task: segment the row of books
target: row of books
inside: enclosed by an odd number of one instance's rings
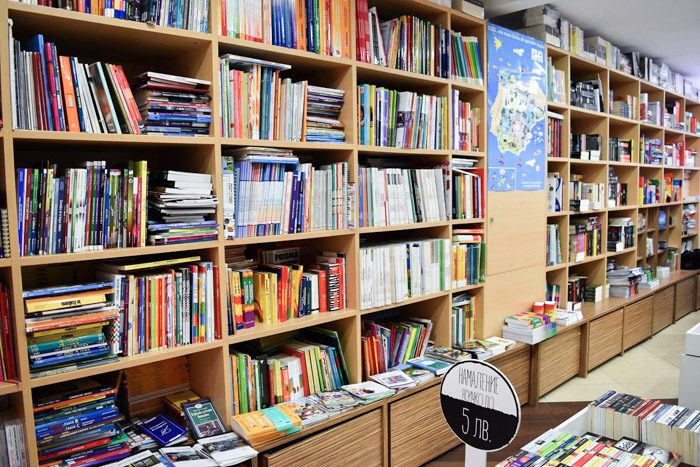
[[[433,325],[432,320],[421,318],[412,317],[406,320],[396,321],[392,320],[388,321],[362,320],[362,341],[363,377],[366,381],[373,375],[384,373],[397,366],[406,364],[409,360],[423,356],[427,348]]]
[[[661,102],[657,101],[649,102],[649,94],[643,91],[640,95],[640,120],[645,123],[648,123],[659,126],[663,126],[663,120],[664,114]]]
[[[476,169],[477,160],[473,159],[455,157],[452,160],[452,219],[480,219],[485,217],[485,198],[484,169]]]
[[[461,101],[458,89],[453,91],[452,97],[453,121],[453,149],[465,151],[479,151],[481,146],[480,142],[481,134],[481,109],[478,107],[473,107],[469,101]]]
[[[338,332],[314,326],[304,330],[296,339],[272,346],[264,347],[257,341],[232,350],[229,363],[231,367],[231,391],[234,415],[242,414],[268,408],[284,402],[297,402],[310,395],[323,391],[333,391],[349,383],[349,379]]]
[[[606,194],[605,183],[593,183],[583,181],[583,175],[575,174],[570,174],[569,191],[569,207],[571,211],[581,211],[596,210],[604,208],[607,197]]]
[[[358,85],[358,99],[359,119],[358,124],[359,140],[361,145],[418,149],[447,149],[449,144],[448,112],[447,97],[424,95],[409,91],[397,91],[369,84]]]
[[[614,391],[609,391],[590,403],[588,407],[588,430],[610,438],[619,438],[626,437],[652,445],[657,445],[663,449],[677,453],[687,464],[696,465],[700,457],[698,438],[700,426],[700,411],[671,404],[665,404],[658,400],[639,397]]]
[[[220,0],[221,20],[219,27],[220,34],[224,36],[301,50],[336,57],[351,58],[351,2],[347,0],[283,0],[271,2],[260,0]]]
[[[596,73],[586,77],[580,81],[572,81],[570,89],[570,104],[573,106],[596,112],[604,112],[604,91],[600,75]]]
[[[554,112],[548,112],[547,127],[547,157],[563,157],[562,150],[562,138],[563,116]]]
[[[619,137],[610,136],[609,143],[608,160],[618,162],[632,163],[632,155],[635,151],[634,146],[634,139],[626,140]]]
[[[584,466],[589,467],[596,465],[613,463],[621,465],[643,465],[651,467],[674,467],[680,464],[681,458],[676,453],[626,437],[614,439],[589,432],[579,436],[553,429],[543,434],[524,446],[515,454],[498,463],[496,467],[514,467],[518,466],[537,467],[544,465]]]
[[[635,243],[635,228],[634,223],[630,217],[610,217],[608,223],[607,236],[607,251],[614,252],[633,247]]]
[[[191,0],[176,2],[170,2],[166,0],[149,0],[145,2],[135,2],[115,1],[97,2],[73,0],[20,0],[21,3],[46,6],[102,16],[182,29],[198,32],[209,32],[209,2],[205,0]]]
[[[656,165],[662,165],[664,158],[664,151],[661,139],[655,138],[651,138],[643,134],[640,134],[639,144],[640,156],[640,161],[645,164]]]
[[[477,296],[466,293],[461,293],[456,295],[452,298],[451,309],[451,333],[452,331],[451,342],[453,347],[459,344],[476,338],[476,325],[477,303]]]
[[[414,169],[368,166],[360,166],[358,175],[359,227],[365,227],[409,224],[423,222],[445,221],[450,219],[449,179],[447,179],[448,170],[443,167],[428,169]]]
[[[449,290],[451,274],[450,239],[429,239],[418,241],[367,246],[360,248],[360,287],[361,293],[360,304],[362,310],[401,302],[409,298]]]
[[[549,172],[546,179],[547,205],[547,212],[560,212],[564,210],[563,179],[559,172]]]
[[[683,180],[681,179],[673,178],[673,174],[669,173],[664,173],[664,188],[665,196],[664,200],[666,203],[682,201],[683,197]]]
[[[608,166],[608,207],[617,207],[626,206],[628,202],[627,194],[628,190],[628,186],[627,183],[621,182],[618,177],[614,166]]]
[[[483,241],[484,230],[480,228],[474,229],[453,229],[452,242],[452,262],[451,266],[452,274],[451,288],[464,287],[470,285],[475,285],[485,281],[486,245]]]
[[[593,216],[586,218],[573,218],[569,227],[569,262],[579,262],[587,258],[600,255],[602,252],[602,227],[598,216]]]
[[[546,266],[553,266],[563,262],[561,246],[559,224],[547,224],[546,235]]]
[[[260,148],[243,148],[229,152],[223,158],[223,203],[225,234],[226,239],[260,236],[289,234],[323,230],[341,230],[353,226],[352,214],[354,210],[351,184],[348,179],[348,162],[340,162],[321,165],[309,163],[301,163],[291,150]]]
[[[313,314],[340,311],[346,308],[345,258],[341,253],[325,252],[320,253],[306,265],[298,263],[302,259],[298,253],[287,251],[283,260],[274,263],[251,261],[241,258],[229,263],[227,274],[228,282],[227,302],[229,321],[236,330],[254,327],[256,322],[267,324],[281,323],[291,319]],[[229,334],[233,333],[230,327]]]
[[[307,81],[293,82],[291,78],[282,78],[280,73],[292,69],[290,65],[230,54],[221,56],[219,61],[220,83],[220,98],[222,125],[222,136],[232,138],[244,138],[260,140],[277,140],[340,143],[345,142],[344,127],[339,117],[344,101],[344,90],[310,85]]]
[[[600,160],[602,147],[602,134],[579,134],[571,133],[570,140],[570,157],[575,159],[588,160]]]
[[[638,205],[651,205],[660,203],[662,198],[662,194],[661,181],[657,179],[644,176],[645,175],[639,175],[639,192]]]
[[[406,71],[444,78],[451,78],[477,85],[483,85],[483,77],[478,38],[473,36],[464,36],[459,32],[452,31],[415,16],[405,15],[385,21],[381,21],[376,7],[369,8],[367,0],[359,0],[357,4],[357,58],[361,61]]]
[[[614,92],[611,88],[609,99],[609,114],[628,119],[636,119],[637,113],[637,97],[629,95],[625,96],[614,96]]]

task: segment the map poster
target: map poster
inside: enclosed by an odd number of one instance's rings
[[[546,166],[546,121],[546,76],[545,47],[543,42],[494,24],[488,24],[488,191],[535,191],[544,189]]]

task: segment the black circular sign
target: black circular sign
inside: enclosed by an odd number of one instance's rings
[[[443,415],[454,434],[466,444],[473,448],[488,452],[500,450],[512,442],[519,428],[521,413],[519,399],[511,383],[500,370],[487,362],[476,360],[469,360],[455,365],[446,372],[441,385],[441,404]]]

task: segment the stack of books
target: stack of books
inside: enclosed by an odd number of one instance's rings
[[[514,455],[497,464],[497,467],[513,467],[525,465],[535,466],[548,464],[567,465],[595,465],[613,462],[624,465],[643,465],[651,467],[677,467],[681,461],[679,454],[625,437],[614,439],[589,432],[579,436],[556,430],[550,430],[545,433],[523,447]]]
[[[149,199],[148,243],[152,245],[173,244],[216,240],[218,231],[218,223],[214,220],[207,220],[215,215],[218,199],[212,193],[211,175],[207,174],[168,170],[151,172],[149,176]]]
[[[474,168],[477,162],[473,159],[461,158],[452,158],[452,219],[482,219],[485,215],[485,185],[484,181],[485,171],[483,168]]]
[[[414,169],[360,166],[358,176],[359,226],[364,227],[397,225],[427,222],[445,221],[450,219],[449,182],[445,178],[446,167],[439,167],[428,169]],[[377,165],[385,165],[378,161]]]
[[[700,460],[700,453],[698,449],[699,434],[697,428],[700,411],[671,404],[665,404],[658,400],[639,397],[610,390],[588,405],[588,430],[615,439],[626,437],[672,452],[677,452],[679,456],[671,455],[670,462],[678,465],[680,456],[686,464],[697,465]]]
[[[613,97],[613,93],[611,89],[609,98],[610,104],[610,113],[613,115],[629,119],[636,119],[637,97],[633,96]]]
[[[449,143],[447,97],[420,94],[409,91],[397,91],[369,84],[358,85],[358,104],[360,115],[358,128],[360,144],[370,146],[394,147],[409,149],[448,149]]]
[[[470,354],[472,359],[485,360],[503,353],[507,350],[511,348],[516,344],[515,340],[497,336],[493,336],[486,339],[474,339],[465,341],[457,345],[456,348],[466,353]]]
[[[453,229],[452,242],[452,288],[458,288],[476,284],[485,281],[486,245],[483,241],[484,230],[480,228],[475,229]]]
[[[543,312],[539,313],[532,311],[528,311],[509,316],[505,320],[505,324],[503,328],[503,337],[509,339],[533,345],[556,335],[556,317]]]
[[[638,285],[644,276],[643,269],[638,267],[630,268],[623,266],[618,266],[614,269],[608,269],[606,273],[606,279],[610,289],[609,296],[614,297],[630,298],[638,295]]]
[[[14,88],[11,94],[13,111],[13,124],[15,129],[128,134],[142,134],[143,123],[123,69],[120,65],[97,62],[88,65],[78,62],[77,57],[59,56],[56,45],[46,41],[40,33],[22,44],[12,36],[12,29],[10,26],[11,62],[11,74],[14,78]]]
[[[394,390],[387,387],[374,381],[367,381],[361,383],[351,384],[343,386],[343,390],[350,394],[359,404],[364,405],[369,404],[391,396],[396,393]]]
[[[360,299],[361,309],[367,309],[401,302],[409,298],[449,290],[451,274],[450,239],[428,239],[418,241],[362,247],[360,253],[361,283],[360,287],[361,295]]]
[[[297,339],[265,347],[258,342],[242,345],[239,350],[232,350],[229,360],[231,372],[231,391],[234,414],[242,414],[270,407],[285,402],[300,402],[302,398],[319,392],[336,390],[350,381],[339,334],[335,331],[317,327],[305,329]]]
[[[391,321],[376,322],[372,320],[362,320],[362,339],[363,371],[364,379],[388,371],[393,368],[405,364],[410,360],[424,355],[427,348],[433,324],[429,319],[415,318],[395,322]]]
[[[480,86],[484,83],[478,38],[474,36],[464,36],[459,32],[450,31],[449,36],[451,40],[451,58],[452,78],[456,80]]]
[[[344,124],[339,120],[341,109],[344,103],[345,90],[309,85],[306,90],[306,111],[305,124],[306,130],[305,137],[305,141],[311,142],[328,143],[341,143],[345,141]]]
[[[337,57],[350,58],[351,50],[350,22],[352,17],[350,0],[319,0],[315,2],[283,0],[278,2],[271,2],[260,0],[219,0],[221,15],[220,33],[224,36],[312,52]]]
[[[309,162],[301,163],[291,150],[266,148],[242,148],[232,151],[227,151],[223,158],[223,191],[224,231],[226,239],[300,233],[312,231],[348,229],[351,224],[351,214],[354,210],[347,162],[336,162],[322,165]]]
[[[74,285],[25,290],[23,296],[25,303],[25,324],[27,335],[30,370],[32,377],[46,376],[116,361],[116,343],[112,341],[118,334],[119,320],[119,308],[115,301],[115,288],[113,282],[105,281]]]
[[[82,168],[66,168],[60,176],[57,166],[46,161],[38,168],[17,168],[17,186],[20,256],[55,254],[118,248],[146,246],[145,232],[147,215],[146,205],[147,161],[130,162],[124,169],[108,168],[105,161],[85,161]]]
[[[452,336],[451,341],[453,346],[457,345],[468,340],[474,339],[476,335],[475,325],[477,305],[477,297],[473,296],[468,293],[462,293],[453,296],[451,307],[451,324]]]
[[[120,355],[128,356],[168,348],[197,343],[210,342],[221,337],[220,306],[219,300],[214,298],[219,296],[219,269],[210,262],[200,262],[200,256],[190,256],[136,263],[129,260],[111,264],[101,264],[98,268],[99,274],[113,283],[115,291],[115,301],[120,315],[118,332],[110,333],[110,341]]]
[[[153,135],[176,136],[208,136],[211,120],[211,109],[209,91],[210,81],[181,76],[152,72],[145,72],[135,78],[132,82],[136,103],[145,127],[144,133]]]
[[[376,374],[369,376],[370,380],[374,381],[387,388],[398,391],[416,386],[419,383],[401,370],[395,369],[385,372]]]
[[[581,309],[581,304],[586,298],[586,292],[588,289],[588,277],[576,274],[573,274],[569,276],[567,284],[567,307],[568,311],[576,311]]]
[[[569,227],[569,262],[581,262],[587,258],[600,255],[602,252],[602,229],[600,221],[596,215],[588,218],[572,218]]]
[[[255,326],[256,320],[264,324],[273,324],[313,314],[342,311],[347,304],[345,277],[345,257],[344,253],[328,252],[320,252],[305,265],[300,262],[303,258],[299,247],[291,247],[286,249],[269,250],[261,252],[261,261],[247,260],[244,255],[233,258],[235,251],[228,252],[228,290],[227,299],[229,311],[229,322],[238,330]]]
[[[603,92],[603,86],[599,75],[596,74],[583,81],[573,81],[571,84],[571,96],[570,105],[593,111],[600,112],[604,111]]]
[[[131,451],[128,440],[119,423],[124,418],[115,404],[117,393],[117,385],[110,382],[104,382],[89,378],[84,378],[41,388],[35,391],[33,408],[36,438],[39,461],[42,465],[73,465],[77,464],[92,465],[100,465],[118,460],[128,456]]]
[[[662,165],[664,158],[664,148],[661,139],[655,138],[651,138],[644,134],[640,134],[639,146],[640,154],[640,162],[644,164],[655,165]]]
[[[452,95],[453,115],[453,149],[467,151],[479,151],[481,146],[480,144],[481,122],[481,109],[477,107],[472,108],[471,102],[460,100],[460,95],[458,90],[454,90]]]

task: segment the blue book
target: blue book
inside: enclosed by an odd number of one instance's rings
[[[104,342],[107,340],[102,332],[94,334],[72,338],[57,340],[46,342],[42,342],[35,344],[29,344],[27,347],[30,356],[60,350],[69,350],[69,349],[81,346]]]
[[[33,298],[46,297],[56,295],[62,295],[110,288],[114,287],[114,283],[110,281],[101,281],[92,283],[72,285],[52,287],[23,291],[23,298]]]
[[[299,426],[295,427],[292,422],[287,415],[276,407],[271,407],[260,410],[275,426],[277,431],[280,432],[284,431],[287,435],[298,431],[302,428]]]
[[[170,446],[187,440],[186,431],[176,423],[163,415],[158,415],[147,420],[140,425],[141,429],[158,443],[162,446]]]
[[[218,223],[214,219],[209,221],[186,222],[172,223],[157,223],[152,221],[148,223],[148,230],[152,232],[161,231],[168,231],[174,229],[181,229],[204,228],[218,228]]]
[[[100,426],[83,434],[80,438],[65,444],[54,446],[44,449],[39,448],[40,450],[40,455],[49,455],[59,451],[91,441],[114,436],[121,432],[121,428],[117,423]]]
[[[45,436],[58,434],[104,422],[111,421],[116,421],[121,415],[115,405],[110,408],[86,413],[74,418],[74,417],[62,420],[57,423],[42,425],[35,428],[37,438]]]
[[[37,369],[51,366],[64,364],[97,357],[109,354],[109,347],[107,343],[102,343],[96,347],[84,350],[74,351],[70,351],[71,353],[49,357],[30,357],[30,365],[31,369]]]
[[[427,357],[421,357],[408,361],[409,364],[418,368],[426,370],[431,372],[439,376],[445,373],[452,367],[451,363],[444,361]]]

